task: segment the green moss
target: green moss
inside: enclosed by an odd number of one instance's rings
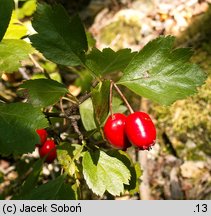
[[[102,29],[100,35],[100,39],[101,43],[108,45],[108,46],[112,44],[112,47],[116,50],[118,50],[126,46],[123,45],[126,44],[137,44],[141,39],[141,35],[140,33],[141,27],[139,23],[132,19],[128,21],[129,20],[124,19],[124,17],[120,17],[117,21],[113,22],[106,26]]]

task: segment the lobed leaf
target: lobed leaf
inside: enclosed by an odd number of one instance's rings
[[[121,78],[117,83],[125,86],[139,95],[143,96],[161,104],[165,105],[169,105],[178,99],[182,99],[196,92],[196,88],[204,83],[206,77],[203,71],[197,65],[189,63],[188,61],[192,55],[192,51],[187,48],[183,48],[173,49],[174,37],[170,36],[165,37],[160,37],[150,42],[135,56],[124,70],[124,74]]]
[[[94,48],[86,57],[86,61],[85,63],[91,71],[92,70],[95,74],[99,75],[103,75],[110,72],[118,71],[122,71],[128,64],[134,56],[135,56],[136,52],[131,52],[131,49],[123,49],[116,52],[114,51],[110,48],[106,48],[101,51],[96,48]]]
[[[29,80],[23,83],[20,87],[28,90],[29,100],[34,106],[45,107],[55,104],[58,100],[68,92],[66,87],[62,84],[54,80],[46,79],[36,79],[34,80]]]
[[[114,157],[109,156],[109,155],[102,151],[98,151],[90,153],[91,152],[86,151],[84,154],[82,163],[83,169],[83,174],[87,184],[92,191],[98,195],[102,196],[105,192],[106,190],[111,194],[115,196],[116,195],[120,195],[124,190],[124,184],[129,184],[129,181],[131,177],[130,172],[123,162]]]
[[[29,37],[33,46],[38,50],[48,59],[58,64],[69,66],[74,66],[79,65],[84,58],[84,52],[88,49],[87,40],[84,28],[79,17],[77,16],[70,18],[64,8],[60,5],[55,5],[51,6],[46,4],[38,4],[36,12],[33,19],[32,24],[37,33]]]
[[[23,103],[16,103],[6,104],[0,103],[0,155],[16,154],[14,155],[21,154],[31,152],[35,149],[35,144],[39,142],[39,137],[36,132],[36,129],[48,127],[48,122],[47,120],[39,108],[36,108],[29,104]]]

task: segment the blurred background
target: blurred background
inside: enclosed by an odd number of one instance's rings
[[[202,87],[198,89],[198,93],[184,100],[181,100],[168,107],[158,105],[125,90],[126,97],[130,100],[131,104],[135,110],[140,110],[149,112],[156,124],[158,135],[157,143],[151,151],[140,152],[133,155],[140,163],[143,170],[143,174],[141,178],[140,193],[141,199],[211,199],[211,87],[211,0],[205,0],[103,0],[48,0],[39,2],[56,3],[61,3],[66,9],[70,15],[78,13],[82,19],[88,31],[95,39],[96,47],[102,49],[106,47],[110,47],[115,50],[123,48],[130,48],[134,51],[140,50],[146,43],[160,35],[172,35],[176,36],[176,40],[175,47],[190,47],[195,51],[191,61],[200,65],[208,76],[206,82]],[[70,87],[69,89],[76,97],[90,88],[87,84],[90,77],[85,71],[82,75],[77,74],[74,70],[68,70],[64,68],[60,68],[52,63],[37,59],[43,67],[57,80],[61,80]],[[18,82],[22,80],[24,75],[39,77],[39,73],[34,69],[31,62],[27,61],[24,64],[26,73],[17,72],[3,76],[3,80],[0,84],[0,93],[9,100],[15,99],[15,90]],[[35,8],[36,0],[16,1],[17,18],[27,25],[30,30],[30,20]],[[0,186],[0,192],[4,190],[17,176],[15,172],[11,171],[11,163],[1,158],[0,163],[0,173],[9,173],[1,177]],[[127,194],[121,197],[116,197],[116,199],[137,199]],[[50,172],[46,171],[46,175],[50,175]],[[53,168],[48,166],[48,170]]]

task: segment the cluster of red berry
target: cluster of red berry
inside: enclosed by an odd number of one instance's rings
[[[138,147],[139,149],[144,150],[148,149],[155,144],[156,138],[156,130],[155,126],[150,117],[147,113],[141,112],[135,112],[126,117],[124,114],[118,113],[109,116],[104,126],[104,133],[106,138],[111,145],[117,148],[126,150],[127,148],[131,146],[131,144]]]
[[[47,139],[48,135],[47,131],[44,129],[38,129],[36,131],[40,138],[40,143],[35,146],[38,147],[40,157],[42,158],[46,157],[45,160],[46,162],[50,163],[54,161],[55,158],[56,160],[57,155],[56,150],[56,146],[54,140],[50,139]]]

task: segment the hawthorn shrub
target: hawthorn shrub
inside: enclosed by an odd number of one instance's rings
[[[76,71],[83,78],[76,81],[81,84],[82,90],[80,95],[76,97],[68,89],[61,80],[54,80],[45,69],[40,68],[43,73],[43,78],[30,79],[23,81],[19,87],[15,102],[7,101],[4,97],[0,97],[0,155],[5,158],[9,158],[15,161],[19,161],[23,154],[33,153],[37,145],[41,154],[41,159],[34,158],[29,165],[31,171],[26,170],[25,174],[17,184],[15,189],[12,193],[12,199],[81,199],[81,189],[84,183],[90,188],[93,193],[101,197],[106,193],[116,196],[123,194],[127,191],[131,194],[138,192],[139,180],[141,173],[139,165],[132,160],[127,152],[127,147],[137,148],[141,151],[152,148],[156,141],[156,133],[154,125],[148,114],[140,112],[134,112],[121,89],[121,85],[140,96],[145,97],[159,104],[168,106],[178,100],[183,99],[197,92],[197,88],[204,83],[206,76],[198,65],[190,63],[189,60],[193,53],[190,48],[181,48],[173,49],[174,36],[162,36],[150,42],[139,52],[133,52],[130,48],[114,51],[110,48],[106,48],[101,51],[95,47],[94,41],[86,31],[78,15],[70,17],[61,5],[38,4],[32,19],[32,25],[36,33],[28,35],[26,31],[19,31],[15,34],[9,34],[8,30],[14,25],[13,6],[13,0],[1,0],[0,9],[0,75],[12,73],[19,70],[22,61],[30,57],[34,61],[33,55],[42,55],[48,60],[64,68]],[[46,162],[59,164],[60,171],[53,180],[41,185],[39,177],[43,166]],[[43,139],[36,131],[38,130],[47,131]],[[133,113],[130,118],[122,113]],[[111,120],[108,127],[104,128],[105,123]],[[120,117],[115,121],[113,120],[117,113]],[[45,150],[40,150],[44,146]]]

